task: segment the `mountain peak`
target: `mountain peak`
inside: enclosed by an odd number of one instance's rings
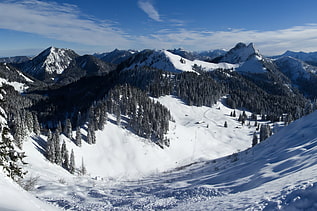
[[[74,52],[74,51],[70,49],[58,48],[52,46],[50,47],[49,47],[43,51],[38,55],[31,60],[26,62],[22,64],[22,71],[27,73],[38,79],[42,80],[46,80],[46,76],[52,77],[52,75],[57,74],[61,74],[69,65],[71,61],[75,58],[79,56],[79,55]]]
[[[251,43],[247,45],[245,43],[241,43],[236,44],[236,46],[230,50],[223,56],[220,58],[220,62],[226,62],[234,64],[237,63],[245,62],[250,56],[255,55],[259,55],[259,53],[255,48],[254,44],[252,43]]]

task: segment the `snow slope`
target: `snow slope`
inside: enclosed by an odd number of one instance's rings
[[[178,210],[316,210],[317,182],[317,121],[317,112],[303,118],[282,129],[270,138],[250,149],[252,133],[255,131],[254,122],[241,126],[234,117],[230,117],[231,110],[220,102],[211,108],[188,106],[172,96],[167,96],[157,99],[169,108],[176,123],[171,123],[170,130],[167,136],[171,139],[171,146],[164,150],[144,139],[140,139],[129,131],[117,126],[112,116],[103,131],[97,131],[97,145],[89,145],[84,143],[80,149],[64,136],[60,137],[66,141],[68,150],[74,149],[77,168],[83,158],[89,174],[85,176],[75,176],[71,175],[57,165],[48,163],[42,153],[46,137],[33,137],[23,144],[28,156],[26,161],[30,163],[27,168],[31,176],[40,178],[33,193],[39,198],[65,209],[78,210],[129,210],[133,209],[146,210],[171,209]],[[224,120],[228,122],[228,129],[223,126]],[[241,111],[236,110],[238,116]],[[85,136],[85,129],[81,130]]]
[[[81,210],[93,209],[98,210],[112,209],[129,210],[133,209],[148,210],[166,209],[181,210],[316,210],[317,180],[317,135],[315,131],[317,127],[317,111],[311,115],[297,121],[262,143],[251,149],[215,160],[196,162],[168,171],[146,176],[137,180],[121,181],[110,179],[99,179],[91,180],[87,178],[81,178],[73,181],[69,180],[62,185],[51,184],[42,189],[35,192],[38,197],[72,209]],[[63,192],[63,196],[58,194]]]
[[[171,141],[171,147],[163,149],[152,143],[135,135],[129,131],[116,125],[113,116],[109,115],[109,120],[104,130],[96,132],[97,140],[96,145],[89,145],[84,142],[82,147],[78,147],[62,134],[61,139],[66,141],[68,151],[75,150],[76,166],[79,167],[83,158],[88,172],[87,176],[76,177],[71,175],[60,167],[54,164],[48,163],[43,154],[46,140],[45,136],[38,137],[33,136],[25,142],[23,148],[26,152],[28,165],[29,177],[39,177],[38,183],[33,193],[38,197],[63,208],[81,210],[101,210],[118,206],[99,198],[99,192],[108,191],[102,189],[108,185],[113,186],[125,184],[125,181],[136,181],[151,175],[159,175],[179,167],[228,155],[247,148],[251,146],[251,135],[255,129],[253,126],[241,126],[234,117],[230,117],[231,110],[220,102],[212,107],[200,107],[188,106],[178,99],[171,96],[167,96],[157,99],[169,108],[176,123],[171,122],[170,131],[167,135]],[[228,128],[223,127],[225,120],[228,124]],[[81,132],[86,136],[86,131],[84,127]],[[118,192],[110,195],[117,197]],[[241,112],[236,109],[237,115]]]
[[[78,147],[71,141],[62,134],[61,141],[65,140],[69,151],[73,149],[75,153],[76,162],[79,166],[83,157],[89,173],[93,176],[107,177],[129,179],[133,179],[153,173],[166,171],[179,166],[202,160],[206,160],[220,157],[231,154],[239,150],[243,150],[251,146],[251,133],[256,129],[253,127],[242,127],[240,123],[234,118],[229,116],[231,110],[219,102],[211,108],[209,107],[200,107],[188,106],[178,99],[171,96],[167,96],[157,99],[164,105],[170,109],[172,116],[175,121],[170,123],[170,130],[167,136],[171,141],[170,147],[162,149],[157,145],[132,133],[128,130],[117,126],[115,122],[115,116],[109,115],[110,119],[106,125],[104,131],[96,131],[97,143],[94,145],[90,145],[84,142],[82,147]],[[44,158],[40,150],[34,150],[34,145],[45,145],[46,137],[40,139],[30,140],[24,144],[27,152],[31,152],[28,159],[35,159],[28,163],[33,164],[40,157]],[[223,127],[225,120],[228,124],[228,128]],[[82,132],[85,137],[86,131],[83,127]]]
[[[60,210],[59,208],[55,207],[52,206],[36,198],[31,194],[24,190],[17,184],[10,179],[1,172],[0,173],[0,210],[5,211],[30,211],[43,210],[47,211]]]
[[[160,69],[171,72],[196,72],[193,68],[195,66],[199,68],[204,71],[211,71],[217,69],[233,69],[238,66],[234,64],[222,63],[217,64],[196,60],[192,61],[184,58],[178,55],[176,55],[166,50],[161,50],[157,51],[153,51],[150,54],[142,52],[145,56],[145,58],[142,58],[138,61],[133,61],[131,65],[124,69],[131,69],[137,66],[148,66],[154,68]]]

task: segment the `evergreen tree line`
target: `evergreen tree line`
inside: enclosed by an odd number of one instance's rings
[[[122,125],[122,116],[128,117],[127,123],[128,123],[127,127],[129,127],[138,135],[142,137],[148,138],[162,147],[165,146],[169,146],[169,141],[164,136],[169,128],[169,120],[171,120],[171,115],[168,109],[161,104],[149,98],[147,94],[139,89],[126,84],[124,85],[116,86],[114,89],[110,90],[107,96],[93,105],[88,112],[88,126],[91,125],[92,130],[99,129],[101,130],[106,122],[107,118],[106,112],[108,112],[115,115],[118,126]]]
[[[150,95],[154,97],[158,97],[172,94],[177,96],[189,105],[202,106],[212,106],[218,100],[227,92],[226,87],[214,80],[210,74],[202,71],[200,74],[198,74],[191,72],[173,73],[147,67],[138,67],[132,70],[122,71],[120,78],[120,83],[127,83],[131,85],[139,88],[145,91]]]
[[[137,87],[145,91],[150,95],[154,97],[158,97],[171,94],[177,96],[189,105],[202,106],[211,106],[224,95],[227,95],[226,104],[232,108],[243,108],[255,113],[260,114],[265,118],[261,119],[273,122],[280,121],[290,122],[314,111],[317,107],[316,100],[312,103],[296,91],[290,91],[283,84],[280,79],[273,74],[268,76],[274,78],[271,80],[277,81],[275,85],[263,81],[268,81],[262,78],[262,76],[258,76],[256,80],[246,75],[242,75],[234,71],[226,70],[221,69],[209,72],[199,71],[199,74],[190,72],[174,73],[167,72],[148,67],[137,67],[135,69],[121,72],[119,76],[121,83],[127,83]]]
[[[60,142],[60,133],[58,129],[57,128],[53,134],[49,129],[47,136],[46,154],[46,158],[51,162],[61,166],[73,174],[75,173],[75,159],[74,152],[72,149],[70,154],[66,147],[66,144],[64,140],[62,144]]]
[[[24,152],[17,150],[14,143],[15,141],[13,137],[7,124],[7,122],[8,116],[6,112],[3,108],[9,98],[6,91],[1,86],[0,91],[0,120],[1,118],[0,125],[0,165],[3,169],[6,174],[10,177],[16,181],[20,178],[21,178],[27,173],[23,171],[21,167],[24,163],[23,159],[25,156]]]
[[[214,71],[210,73],[219,82],[224,84],[227,88],[228,92],[228,96],[226,101],[228,106],[232,108],[243,108],[247,109],[252,112],[263,115],[265,119],[262,120],[268,120],[272,122],[283,121],[283,114],[287,114],[291,120],[297,119],[305,115],[314,110],[314,106],[306,99],[302,95],[294,93],[293,95],[271,94],[267,92],[252,82],[246,79],[242,76],[236,72],[224,71]]]

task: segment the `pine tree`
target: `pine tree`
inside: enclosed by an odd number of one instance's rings
[[[62,157],[61,150],[60,141],[59,134],[58,130],[56,130],[53,135],[53,142],[55,150],[55,163],[59,165],[62,165]]]
[[[81,130],[79,126],[77,126],[76,131],[75,144],[80,147],[82,145],[81,140],[82,139]]]
[[[95,132],[93,126],[94,125],[88,124],[87,133],[87,140],[88,144],[94,144],[96,142],[95,137]]]
[[[33,116],[31,112],[25,111],[24,112],[26,123],[27,128],[29,132],[33,132],[34,130]]]
[[[80,170],[81,175],[85,175],[87,173],[86,168],[85,166],[83,157],[82,156],[82,161],[81,165]]]
[[[65,140],[64,140],[61,148],[62,162],[62,167],[66,169],[67,171],[69,168],[69,159],[68,152],[66,146]]]
[[[74,152],[72,148],[70,158],[69,168],[69,172],[72,174],[76,173],[75,172],[75,161]]]
[[[54,131],[59,133],[58,134],[59,136],[61,132],[62,134],[62,125],[60,121],[59,121],[57,125],[57,129]]]
[[[116,115],[117,124],[120,128],[121,124],[121,111],[119,106],[117,106],[115,115]]]
[[[252,143],[252,147],[254,147],[257,143],[258,145],[258,138],[256,132],[254,132],[253,135]]]
[[[51,162],[55,162],[56,157],[55,154],[55,144],[53,140],[53,136],[50,130],[49,129],[47,137],[46,152],[46,158]]]
[[[107,113],[105,109],[105,106],[103,106],[102,108],[101,106],[99,119],[98,124],[98,128],[99,130],[103,130],[104,128],[105,123],[106,125],[107,119]]]
[[[25,163],[21,160],[25,157],[24,153],[20,153],[15,150],[13,143],[13,138],[9,131],[9,127],[3,126],[2,131],[0,143],[0,166],[2,166],[5,172],[10,177],[16,181],[20,178],[22,178],[25,173],[20,166]]]
[[[40,127],[37,116],[36,114],[33,114],[33,131],[36,135],[40,135]]]
[[[261,125],[260,130],[260,142],[264,141],[266,139],[270,136],[270,126],[266,124],[262,124],[264,125]]]
[[[72,136],[72,125],[70,119],[66,119],[65,128],[65,133],[66,137],[68,137],[70,139],[74,138]]]
[[[228,127],[227,122],[228,121],[225,121],[224,126],[226,129]]]
[[[71,169],[70,168],[69,156],[68,151],[67,149],[66,149],[65,153],[64,151],[63,162],[63,166],[62,164],[63,168],[65,168],[67,170]]]

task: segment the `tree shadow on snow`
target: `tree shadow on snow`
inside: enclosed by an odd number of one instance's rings
[[[33,142],[33,144],[38,151],[45,156],[46,150],[45,151],[47,143],[46,142],[44,139],[38,136],[34,136],[34,137],[31,138],[36,142]]]

